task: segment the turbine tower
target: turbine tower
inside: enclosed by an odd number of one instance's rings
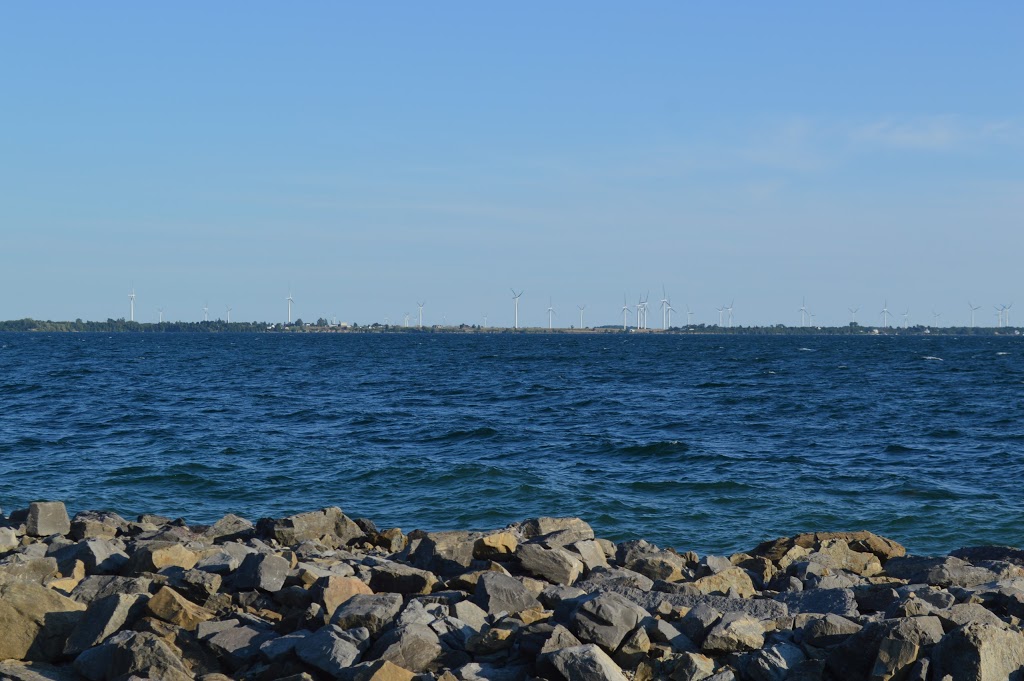
[[[410,314],[409,313],[405,313],[404,318],[404,328],[408,328],[409,324]]]
[[[687,313],[687,325],[688,327],[692,325],[692,318],[694,314],[689,307],[688,303],[686,306]]]
[[[941,312],[937,312],[933,309],[933,326],[938,327],[939,325],[939,320],[941,316]]]
[[[232,308],[231,307],[226,305],[226,318],[227,323],[230,323],[231,319],[230,320]]]
[[[584,305],[578,305],[578,307],[580,314],[580,329],[586,328],[584,326],[584,311],[586,306]]]
[[[158,317],[159,323],[163,324],[163,316],[164,308],[162,307],[158,307],[157,309],[158,313]]]
[[[860,310],[859,306],[854,308],[848,308],[851,313],[851,322],[852,324],[856,324],[856,313]]]
[[[517,294],[514,289],[509,289],[512,291],[512,295],[514,302],[514,329],[518,329],[518,306],[519,300],[524,291],[521,291]]]
[[[130,321],[134,322],[134,306],[136,295],[134,291],[133,283],[129,294],[130,306]]]
[[[733,308],[734,302],[733,300],[727,308],[726,307],[728,314],[729,326],[730,330],[733,326]]]
[[[660,305],[662,309],[663,315],[663,330],[668,330],[668,310],[670,306],[670,303],[667,297],[665,286],[663,284],[663,297],[660,301]]]
[[[808,312],[806,306],[806,301],[803,297],[802,304],[800,309],[801,317],[801,326],[802,328],[806,325],[805,318]]]
[[[718,327],[721,328],[723,327],[723,316],[725,309],[726,309],[724,305],[721,307],[716,308],[716,309],[719,313],[720,316],[719,323]]]
[[[208,306],[208,302],[204,305],[203,309],[204,315],[204,322],[208,322],[208,312],[209,308]]]
[[[554,310],[551,298],[549,298],[549,307],[547,311],[549,319],[549,331],[553,330],[552,318],[553,320]]]
[[[975,312],[983,306],[974,306],[968,300],[968,304],[971,311],[971,328],[975,328]]]
[[[883,316],[883,329],[887,328],[887,320],[890,313],[889,312],[887,306],[887,301],[885,301],[883,305],[883,309],[880,314]]]
[[[1004,306],[1003,310],[1005,318],[1004,325],[1008,328],[1010,327],[1009,316],[1009,311],[1013,304],[1012,302],[1008,305]]]
[[[669,302],[666,309],[667,315],[667,325],[666,330],[672,327],[671,320],[672,312],[676,310],[672,307],[670,302]]]
[[[425,300],[424,302],[417,302],[418,310],[418,329],[422,329],[422,314],[423,308],[425,304]]]
[[[628,327],[628,316],[630,309],[627,303],[625,293],[624,296],[624,304],[622,308],[623,316],[623,330],[626,331]]]
[[[287,323],[290,325],[292,321],[292,306],[294,302],[290,288],[289,289],[289,293],[287,299],[286,299],[288,307]]]

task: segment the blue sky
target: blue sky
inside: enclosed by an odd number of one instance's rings
[[[520,323],[545,326],[549,298],[563,327],[578,322],[577,304],[587,304],[587,325],[620,322],[622,301],[666,289],[677,311],[689,305],[697,321],[718,321],[715,308],[734,300],[735,324],[799,323],[802,297],[820,323],[846,323],[854,306],[862,323],[877,323],[883,303],[921,323],[962,324],[969,320],[968,300],[983,306],[978,323],[995,324],[992,305],[1024,300],[1019,270],[1024,247],[1024,101],[1021,3],[769,3],[458,3],[9,3],[0,14],[0,318],[101,319],[128,316],[128,287],[137,290],[136,320],[201,319],[205,302],[218,317],[231,304],[233,320],[283,320],[290,285],[299,318],[397,322],[425,299],[424,322],[512,324],[511,286],[523,290]]]

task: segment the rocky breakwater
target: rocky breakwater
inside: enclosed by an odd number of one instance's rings
[[[203,679],[403,681],[412,680],[706,680],[711,681],[1002,680],[1024,678],[1024,551],[993,547],[964,549],[942,557],[909,557],[899,544],[866,532],[806,534],[767,542],[744,554],[705,557],[661,548],[640,540],[615,543],[595,537],[591,527],[578,518],[535,518],[492,532],[381,532],[368,520],[347,518],[337,507],[255,523],[230,515],[208,527],[145,514],[131,522],[111,513],[83,512],[70,519],[60,502],[39,502],[0,521],[0,678],[23,680]]]

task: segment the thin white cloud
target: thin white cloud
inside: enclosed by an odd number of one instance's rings
[[[1024,130],[1019,123],[1011,120],[987,121],[972,120],[953,115],[944,115],[901,119],[892,117],[854,127],[850,134],[851,139],[857,144],[898,149],[929,151],[944,151],[970,148],[993,143],[1004,143],[1020,141]]]

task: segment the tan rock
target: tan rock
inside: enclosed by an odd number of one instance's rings
[[[0,660],[14,659],[46,662],[55,660],[62,652],[68,636],[83,615],[86,606],[62,595],[55,591],[31,582],[16,581],[0,585]]]
[[[912,642],[888,638],[882,640],[872,673],[869,681],[892,681],[906,677],[912,665],[916,662],[920,648]]]
[[[172,588],[164,586],[148,602],[146,606],[148,613],[159,619],[189,631],[194,631],[200,622],[212,619],[214,613],[189,601]]]
[[[48,586],[53,589],[56,589],[64,593],[68,594],[86,577],[86,571],[84,563],[79,560],[75,560],[73,568],[68,575],[62,575],[61,578],[55,579],[49,582]]]
[[[474,557],[482,559],[488,559],[501,556],[509,556],[515,553],[518,546],[518,541],[515,534],[510,531],[506,530],[478,538],[474,544],[473,553]]]
[[[134,574],[145,572],[157,572],[166,567],[180,567],[187,570],[194,568],[200,558],[200,554],[177,543],[155,542],[137,549],[132,556],[128,565],[128,571]]]
[[[354,577],[326,576],[317,580],[311,589],[313,600],[323,606],[324,613],[329,620],[337,608],[347,601],[353,596],[359,594],[373,594],[372,590],[362,581]]]
[[[698,579],[690,584],[705,594],[713,594],[728,595],[732,590],[739,598],[749,598],[756,594],[756,590],[750,577],[742,568],[732,567],[718,573]]]
[[[355,681],[412,681],[417,675],[387,660],[379,660],[374,662],[368,667],[359,671],[355,677]]]

